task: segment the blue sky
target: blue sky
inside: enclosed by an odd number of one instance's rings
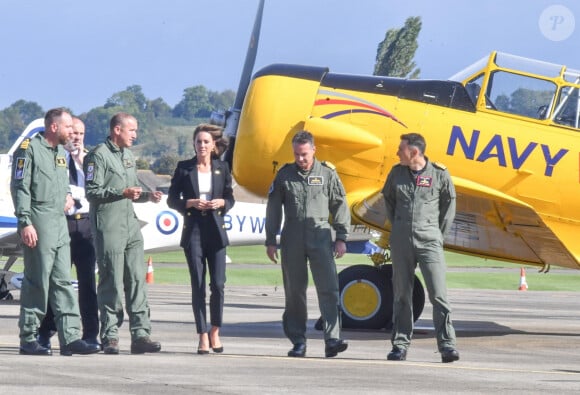
[[[105,103],[112,94],[132,85],[140,85],[149,99],[161,97],[172,107],[179,101],[185,88],[201,84],[212,90],[237,89],[258,0],[84,0],[1,0],[0,5],[0,35],[2,42],[0,69],[0,110],[21,99],[37,102],[45,109],[66,105],[78,114]],[[573,69],[580,70],[580,2],[576,0],[547,1],[543,0],[488,0],[476,2],[464,0],[412,0],[402,1],[380,0],[266,0],[259,50],[255,70],[272,63],[290,63],[326,66],[335,73],[372,74],[377,46],[389,28],[401,28],[409,16],[421,16],[423,24],[415,59],[423,78],[446,78],[495,50],[565,65]]]

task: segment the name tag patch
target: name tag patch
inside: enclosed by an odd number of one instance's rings
[[[416,185],[419,187],[431,187],[432,183],[432,177],[428,176],[424,176],[418,175],[416,181]]]
[[[308,181],[308,185],[313,186],[321,186],[325,183],[324,182],[323,176],[308,176],[307,183]]]

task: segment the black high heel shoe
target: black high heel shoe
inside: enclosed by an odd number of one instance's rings
[[[197,354],[204,355],[209,354],[209,349],[202,349],[201,346],[201,341],[198,345]],[[210,341],[210,345],[211,347],[211,343]]]
[[[211,340],[208,342],[210,343],[210,347],[213,351],[215,353],[222,353],[224,349],[223,346],[223,345],[219,347],[213,347]]]

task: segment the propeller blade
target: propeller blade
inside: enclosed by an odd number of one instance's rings
[[[265,0],[260,0],[256,16],[247,51],[243,69],[233,107],[228,110],[225,115],[225,122],[224,133],[229,139],[229,144],[227,149],[222,158],[228,163],[231,169],[233,169],[233,155],[235,147],[235,141],[242,107],[251,78],[257,53],[264,5]]]
[[[226,114],[225,125],[225,133],[230,137],[236,136],[237,128],[239,121],[239,117],[243,104],[244,100],[251,78],[257,53],[259,39],[263,12],[264,4],[264,0],[260,0],[251,36],[241,77],[233,106]]]

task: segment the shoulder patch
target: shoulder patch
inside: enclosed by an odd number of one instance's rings
[[[333,170],[337,169],[336,168],[331,162],[325,161],[320,162],[325,166]]]
[[[86,167],[87,169],[87,171],[85,179],[87,181],[93,181],[94,177],[94,174],[95,166],[94,162],[88,162]]]
[[[432,162],[432,163],[435,167],[441,169],[441,170],[445,170],[448,168],[445,165],[439,162]]]
[[[24,170],[26,163],[27,159],[23,157],[20,157],[16,158],[16,165],[15,170],[14,177],[16,180],[20,180],[24,178]]]
[[[30,143],[30,138],[27,138],[23,140],[19,148],[25,150],[27,149]]]

